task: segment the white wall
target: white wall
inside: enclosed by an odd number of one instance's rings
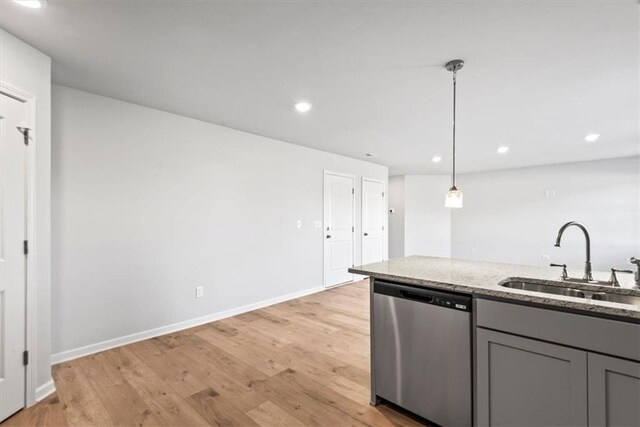
[[[595,269],[606,271],[611,267],[629,268],[628,258],[640,255],[640,157],[623,158],[465,174],[459,175],[457,184],[464,193],[464,208],[451,210],[444,208],[444,195],[450,184],[448,175],[410,175],[390,178],[390,183],[405,183],[399,190],[395,184],[390,186],[390,201],[398,196],[391,191],[401,192],[404,205],[404,236],[395,235],[402,229],[390,227],[390,242],[404,239],[405,255],[417,254],[440,256],[450,256],[445,252],[448,247],[452,258],[546,266],[551,262],[564,263],[580,269],[584,264],[585,256],[584,237],[578,229],[568,229],[563,237],[561,248],[554,248],[555,237],[561,225],[572,220],[582,222],[589,230],[592,242],[592,261]]]
[[[405,176],[393,176],[389,178],[388,200],[389,210],[393,209],[395,213],[389,213],[389,258],[399,258],[404,256],[405,232],[404,192],[405,184]]]
[[[35,97],[36,105],[35,130],[33,145],[36,157],[33,213],[34,227],[31,231],[31,241],[30,262],[35,263],[35,275],[28,283],[35,283],[35,348],[31,348],[32,362],[36,365],[35,384],[27,387],[27,404],[33,403],[38,393],[42,396],[54,388],[51,379],[50,352],[51,327],[50,262],[51,242],[50,238],[51,226],[50,221],[51,135],[51,61],[49,57],[0,29],[0,81]]]
[[[460,209],[444,209],[444,195],[449,185],[449,175],[416,175],[394,176],[389,179],[389,202],[395,207],[402,206],[401,214],[390,217],[390,253],[392,257],[407,255],[426,255],[532,265],[547,265],[551,262],[565,263],[580,269],[584,264],[585,255],[584,238],[578,229],[569,229],[562,238],[562,248],[554,248],[555,237],[561,225],[572,220],[583,222],[590,232],[592,243],[592,261],[595,269],[606,271],[611,267],[628,267],[629,257],[640,255],[640,157],[624,158],[465,174],[458,175],[458,186],[464,191],[464,207]]]
[[[444,207],[444,198],[447,190],[450,185],[450,178],[443,175],[406,175],[404,179],[405,223],[404,251],[405,256],[416,255],[425,255],[441,257],[449,257],[451,253],[451,221],[450,210]]]
[[[452,257],[457,258],[537,265],[546,265],[551,261],[581,268],[585,260],[584,239],[579,229],[568,229],[564,234],[561,248],[554,248],[555,237],[561,225],[571,220],[582,222],[589,230],[592,242],[592,256],[594,269],[607,271],[612,266],[629,268],[628,261],[630,257],[640,255],[640,163],[638,157],[625,158],[498,171],[464,174],[459,177],[459,186],[464,192],[464,208],[452,211]]]
[[[154,329],[276,298],[317,289],[323,285],[323,229],[313,227],[314,220],[322,220],[323,169],[356,175],[357,236],[361,235],[359,216],[361,176],[387,181],[387,167],[297,146],[152,109],[54,85],[53,174],[53,229],[54,245],[53,296],[53,359],[61,360],[118,343]],[[204,299],[195,299],[195,286],[204,286]],[[360,262],[360,240],[356,239],[356,265]],[[302,220],[302,229],[295,228],[297,219]]]

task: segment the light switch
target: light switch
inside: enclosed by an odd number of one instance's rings
[[[296,226],[299,230],[302,226],[302,222],[301,220],[297,220],[296,225]]]
[[[199,286],[197,287],[196,288],[196,298],[202,298],[204,293],[204,288],[203,286]]]

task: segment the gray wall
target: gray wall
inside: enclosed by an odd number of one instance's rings
[[[51,208],[50,197],[51,175],[51,61],[49,57],[0,29],[0,78],[2,82],[36,97],[35,140],[32,149],[36,150],[34,198],[35,204],[32,208],[34,223],[34,227],[31,231],[32,238],[30,260],[35,263],[35,277],[31,277],[35,283],[35,335],[36,347],[31,350],[35,356],[34,361],[36,365],[35,394],[52,391],[50,357],[51,323],[51,229],[50,218]],[[36,395],[29,395],[26,400],[32,404]]]
[[[580,268],[584,262],[584,238],[578,229],[566,230],[561,249],[553,246],[558,229],[565,221],[576,220],[584,223],[591,235],[594,268],[606,271],[613,266],[624,267],[630,257],[640,255],[640,165],[638,157],[626,158],[467,174],[460,175],[459,186],[464,192],[464,209],[452,210],[452,257],[523,264],[544,265],[551,261],[568,264]]]
[[[152,109],[54,85],[53,174],[53,286],[53,350],[56,361],[82,353],[82,347],[112,340],[251,304],[320,287],[323,283],[323,229],[314,227],[314,221],[322,221],[323,169],[356,175],[356,236],[360,235],[360,189],[362,176],[388,181],[387,167],[297,146]],[[204,298],[195,299],[195,286],[204,286]],[[356,265],[360,262],[360,239],[356,239]],[[302,229],[296,229],[296,220],[302,220]]]

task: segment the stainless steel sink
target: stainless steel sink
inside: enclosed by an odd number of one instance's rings
[[[502,283],[501,286],[513,289],[525,290],[529,291],[545,293],[557,295],[577,297],[580,298],[585,298],[585,293],[577,289],[534,283],[519,281],[515,281],[511,282]]]
[[[612,302],[640,306],[640,296],[626,295],[610,293],[599,292],[592,295],[592,299],[595,300],[607,301]]]
[[[507,288],[557,295],[566,296],[610,302],[633,305],[640,307],[640,296],[636,295],[628,295],[604,291],[600,289],[578,289],[571,287],[551,285],[520,280],[514,280],[499,284]],[[588,285],[580,285],[583,286],[590,286]]]

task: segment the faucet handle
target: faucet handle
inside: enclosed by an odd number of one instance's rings
[[[640,258],[636,257],[631,257],[630,259],[630,263],[635,264],[637,268],[637,270],[635,273],[635,285],[634,289],[639,290],[640,290]]]
[[[565,264],[559,264],[551,263],[550,266],[553,267],[562,267],[561,280],[566,280],[568,277],[567,269],[567,265]]]
[[[615,287],[620,287],[620,284],[617,277],[616,273],[623,273],[634,274],[633,270],[625,269],[621,269],[611,268],[611,276],[609,281],[612,286]]]

